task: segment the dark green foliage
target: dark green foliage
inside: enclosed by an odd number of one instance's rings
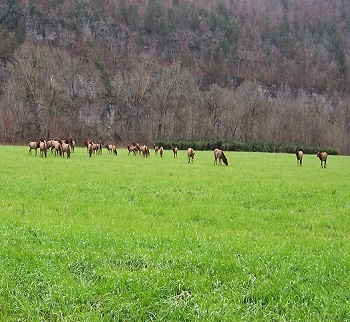
[[[181,150],[185,150],[189,147],[191,147],[195,150],[209,151],[218,148],[227,151],[235,151],[258,152],[268,152],[272,153],[276,152],[281,153],[293,153],[296,147],[301,150],[306,154],[315,154],[319,151],[326,151],[330,155],[338,155],[339,151],[336,148],[320,146],[322,147],[302,146],[295,144],[282,144],[266,143],[254,141],[244,142],[240,142],[233,139],[227,139],[221,138],[213,139],[207,138],[209,139],[196,139],[188,140],[184,139],[174,140],[158,140],[155,144],[166,149],[170,149],[176,146]]]

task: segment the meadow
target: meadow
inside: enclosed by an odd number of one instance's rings
[[[350,156],[329,156],[326,170],[321,168],[316,155],[304,155],[303,167],[297,167],[295,154],[227,152],[229,166],[213,166],[213,151],[197,151],[193,164],[187,164],[186,151],[180,151],[176,159],[170,150],[165,150],[163,159],[151,152],[151,158],[128,156],[126,149],[119,149],[117,157],[104,151],[102,155],[89,158],[85,148],[76,148],[70,159],[62,159],[49,153],[47,159],[29,154],[26,146],[0,146],[0,321],[350,321],[350,200],[349,196]]]

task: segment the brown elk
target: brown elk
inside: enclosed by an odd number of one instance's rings
[[[64,158],[64,153],[68,154],[67,155],[67,159],[71,158],[70,157],[71,152],[71,148],[70,144],[63,142],[61,145],[62,153],[61,157],[62,155]]]
[[[137,146],[135,145],[131,146],[127,145],[128,153],[129,156],[131,151],[132,153],[133,151],[133,153],[135,157],[138,150]]]
[[[74,151],[76,144],[72,137],[71,137],[67,140],[66,144],[67,143],[70,145],[71,149],[71,150],[74,154]]]
[[[31,151],[32,149],[35,150],[35,157],[37,154],[37,149],[38,149],[40,145],[40,141],[31,141],[30,143],[29,141],[28,147],[29,145],[29,150],[28,154],[31,153],[29,154],[33,153]]]
[[[90,144],[92,147],[92,151],[93,153],[98,155],[102,155],[102,143],[100,140],[99,143],[95,143],[91,141],[88,144],[88,152],[90,155]]]
[[[192,148],[188,148],[187,151],[188,159],[188,163],[190,163],[191,158],[192,160],[192,164],[193,162],[193,161],[195,153],[193,149]]]
[[[302,166],[303,152],[304,151],[302,151],[297,148],[295,148],[294,152],[296,156],[297,160],[297,167],[298,165]]]
[[[94,151],[94,146],[93,142],[92,142],[88,144],[88,148],[86,149],[88,149],[89,157],[91,157]]]
[[[61,157],[62,151],[62,147],[60,142],[56,140],[52,140],[51,143],[52,144],[51,151],[51,153],[54,148],[55,152],[55,157],[58,153]]]
[[[47,149],[48,150],[52,148],[52,140],[48,140],[46,143]]]
[[[106,144],[105,146],[108,152],[111,153],[112,153],[113,147],[113,145],[111,144]]]
[[[88,154],[89,152],[89,145],[93,143],[91,140],[88,140],[84,141],[84,143],[85,147],[86,146]]]
[[[43,157],[43,156],[47,157],[47,144],[45,140],[41,141],[40,141],[39,145],[40,151],[40,156]]]
[[[164,151],[163,147],[160,147],[159,150],[160,157],[164,156],[163,155],[163,151]]]
[[[177,147],[173,147],[172,149],[174,156],[174,158],[177,157],[178,149]]]
[[[326,168],[327,156],[327,152],[323,151],[325,152],[319,152],[321,151],[317,152],[317,157],[319,158],[321,163],[320,167],[322,168]]]
[[[159,150],[159,147],[155,145],[154,146],[155,155],[157,155]]]
[[[102,141],[98,141],[100,142],[94,146],[98,146],[96,148],[96,152],[98,155],[102,155]]]
[[[117,155],[117,149],[116,145],[109,144],[105,144],[107,145],[105,146],[107,150],[109,153],[113,153],[113,154]]]
[[[142,156],[148,158],[146,157],[150,156],[150,153],[148,147],[145,145],[143,145],[139,147],[139,151],[140,151]]]
[[[221,160],[227,167],[228,165],[228,161],[223,151],[219,149],[215,149],[214,152],[214,164],[217,164],[217,160],[219,159],[219,164],[221,164]]]

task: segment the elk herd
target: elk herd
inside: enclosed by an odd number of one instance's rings
[[[47,140],[41,139],[37,141],[33,141],[29,142],[29,152],[27,153],[31,154],[33,149],[34,151],[35,149],[35,155],[37,155],[37,150],[39,149],[41,158],[42,157],[47,157],[47,152],[50,151],[56,156],[58,155],[62,157],[66,154],[66,158],[70,158],[71,152],[74,152],[75,146],[76,146],[75,141],[71,138],[66,140],[65,139],[61,139],[57,140],[56,139],[45,141]]]
[[[41,157],[47,157],[48,150],[49,151],[56,156],[66,157],[68,159],[70,158],[71,154],[74,150],[76,145],[75,141],[71,138],[67,139],[53,139],[47,141],[43,139],[36,141],[28,142],[29,150],[28,154],[32,154],[33,149],[36,157],[38,148]],[[134,156],[139,155],[145,158],[150,157],[150,151],[147,145],[141,145],[138,143],[132,143],[131,145],[127,145],[128,155],[129,156],[131,152]],[[94,155],[102,155],[103,146],[101,140],[97,143],[87,139],[84,143],[90,158]],[[221,165],[222,163],[228,166],[228,160],[223,150],[216,148],[214,151],[214,165]],[[323,151],[319,151],[316,155],[319,159],[321,163],[320,168],[326,168],[327,158],[327,152]],[[302,166],[304,152],[295,147],[294,153],[297,159],[297,166]],[[106,144],[104,147],[106,148],[108,153],[111,154],[118,155],[118,151],[116,145],[110,144]],[[188,163],[193,163],[195,154],[193,148],[189,147],[187,150]],[[164,147],[153,146],[155,155],[163,157]],[[171,148],[174,158],[177,158],[178,153],[178,149],[176,146]]]

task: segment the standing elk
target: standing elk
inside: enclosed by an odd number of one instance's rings
[[[228,165],[228,161],[223,151],[219,149],[215,149],[214,152],[214,164],[217,164],[217,159],[219,159],[219,164],[221,164],[221,160],[227,167]]]
[[[157,155],[159,150],[159,147],[155,145],[154,146],[155,155]]]
[[[177,157],[178,149],[177,147],[173,147],[172,149],[174,156],[174,158]]]
[[[163,147],[160,147],[159,150],[160,157],[164,156],[163,155],[163,151],[164,151]]]
[[[47,155],[47,144],[45,140],[41,140],[43,141],[40,141],[39,145],[40,151],[40,155],[41,157],[45,156],[46,159]]]
[[[89,152],[89,145],[93,143],[91,140],[88,140],[84,141],[84,143],[85,147],[86,146],[88,154]]]
[[[117,155],[117,149],[116,145],[108,144],[105,146],[108,152],[113,154]]]
[[[148,158],[146,157],[150,156],[150,153],[148,147],[145,145],[143,145],[139,147],[139,151],[140,151],[142,156]]]
[[[67,142],[70,146],[71,148],[71,150],[74,154],[74,151],[76,144],[74,140],[73,140],[71,136],[67,141]]]
[[[295,148],[294,152],[296,156],[297,160],[297,167],[298,165],[302,166],[303,152],[303,151],[297,149],[299,148]]]
[[[88,141],[88,145],[87,149],[89,154],[90,154],[90,146],[92,146],[92,151],[93,153],[98,155],[102,155],[102,143],[100,140],[99,143],[95,143],[91,141],[89,143]]]
[[[92,142],[88,144],[88,148],[86,149],[88,149],[89,157],[91,157],[94,151],[94,147],[93,142]]]
[[[29,145],[29,150],[28,154],[31,153],[29,154],[33,153],[31,151],[32,149],[35,150],[35,157],[37,154],[37,149],[38,149],[40,145],[40,141],[31,141],[30,143],[29,141],[28,147]]]
[[[191,159],[192,159],[192,164],[193,162],[193,161],[195,153],[193,149],[192,148],[188,148],[187,150],[188,162],[189,164]]]
[[[67,159],[71,158],[70,157],[71,151],[71,147],[69,143],[62,142],[61,147],[62,151],[62,155],[60,155],[64,157],[64,153],[68,154],[67,155]]]
[[[107,149],[108,153],[112,153],[113,151],[112,152],[113,148],[113,145],[111,144],[106,144],[105,147]]]
[[[128,153],[128,157],[130,154],[130,152],[134,152],[133,153],[135,157],[138,150],[137,146],[135,145],[131,146],[127,145]]]
[[[51,151],[51,153],[54,148],[55,152],[55,156],[59,154],[61,157],[62,151],[62,147],[60,142],[56,140],[52,140],[51,143],[52,144]]]
[[[326,168],[327,156],[327,152],[323,151],[325,152],[317,152],[317,156],[320,160],[321,164],[320,167],[322,168]]]

